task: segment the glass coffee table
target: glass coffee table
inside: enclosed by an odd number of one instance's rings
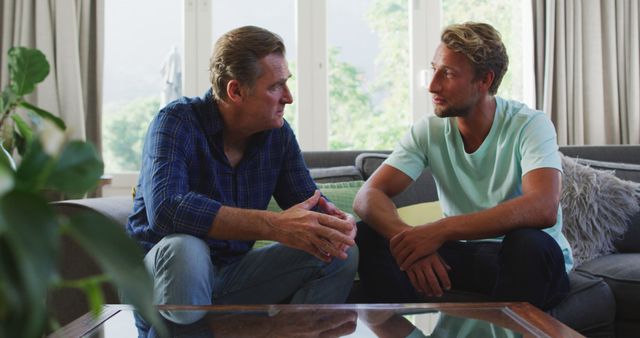
[[[187,306],[159,306],[160,311],[169,311],[175,315],[191,319],[192,324],[180,325],[167,321],[167,326],[172,336],[179,337],[390,337],[398,338],[412,337],[582,337],[581,335],[528,303],[426,303],[422,304],[352,304],[330,305],[251,305],[247,306],[217,305],[203,307]],[[98,317],[86,314],[54,333],[49,337],[89,337],[93,338],[138,337],[133,308],[127,305],[105,305]]]

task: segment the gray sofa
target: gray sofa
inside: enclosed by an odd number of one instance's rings
[[[585,262],[570,273],[571,293],[559,306],[552,310],[549,314],[588,337],[637,337],[640,332],[640,212],[632,217],[628,230],[623,237],[615,242],[617,252]],[[332,182],[366,180],[381,163],[389,152],[371,151],[328,151],[303,153],[307,164],[317,182]],[[640,182],[640,146],[636,145],[626,146],[573,146],[561,147],[561,152],[567,156],[613,163],[613,169],[610,163],[605,169],[615,170],[616,176],[629,180]],[[132,206],[131,196],[62,201],[53,204],[60,213],[71,214],[80,210],[92,209],[107,215],[124,225]],[[52,312],[61,324],[65,324],[87,312],[88,308],[83,296],[75,290],[60,290],[51,294],[48,301]],[[68,278],[76,278],[100,272],[98,266],[83,253],[81,248],[66,237],[61,262],[61,273]],[[433,179],[428,170],[411,186],[393,200],[398,207],[438,200]],[[451,291],[441,298],[427,300],[432,302],[453,301],[482,301],[487,299],[479,295]],[[375,302],[375,300],[361,298],[356,281],[349,302]],[[117,293],[110,287],[106,286],[106,303],[118,303]],[[616,170],[616,163],[636,164]]]

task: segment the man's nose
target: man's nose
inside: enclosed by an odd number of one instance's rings
[[[429,83],[428,90],[431,93],[437,93],[441,88],[439,79],[439,75],[437,72],[433,72]]]
[[[289,104],[293,103],[293,97],[291,91],[290,91],[288,86],[285,86],[285,89],[284,94],[282,100],[284,104]]]

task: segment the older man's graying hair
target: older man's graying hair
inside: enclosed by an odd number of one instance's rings
[[[280,36],[265,29],[253,26],[245,26],[230,31],[218,39],[214,47],[209,66],[210,74],[210,81],[212,85],[212,93],[218,102],[227,98],[226,88],[229,81],[235,79],[252,91],[261,71],[258,61],[262,58],[273,53],[285,55],[285,46]]]
[[[451,25],[445,28],[441,36],[441,41],[451,50],[464,54],[474,65],[476,78],[481,78],[488,72],[494,72],[494,79],[489,91],[492,94],[496,94],[497,90],[508,67],[508,56],[499,32],[490,25],[483,23],[467,22],[467,23]]]

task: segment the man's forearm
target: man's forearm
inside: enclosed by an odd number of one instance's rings
[[[252,240],[263,239],[276,241],[293,248],[305,251],[324,261],[330,261],[332,256],[342,259],[347,259],[346,249],[354,245],[355,223],[352,217],[342,217],[309,211],[320,202],[320,192],[316,191],[312,197],[284,211],[278,213],[259,210],[250,210],[227,207],[220,208],[207,234],[212,238],[234,240]]]
[[[274,228],[275,213],[270,211],[245,209],[223,206],[219,210],[208,232],[209,237],[222,240],[277,240]]]
[[[468,240],[490,238],[500,236],[517,229],[524,228],[536,228],[543,229],[551,226],[555,224],[555,216],[557,213],[557,204],[549,203],[541,196],[536,196],[536,194],[532,194],[527,196],[521,196],[498,205],[492,208],[474,213],[449,217],[440,221],[435,222],[435,225],[441,224],[445,233],[445,240]]]
[[[396,207],[392,200],[384,193],[378,189],[370,188],[364,188],[358,193],[354,202],[354,210],[360,217],[360,218],[384,237],[390,239],[398,233],[410,227],[401,220]]]
[[[527,173],[523,179],[523,195],[504,202],[494,207],[475,213],[452,217],[446,220],[445,240],[474,239],[488,238],[503,235],[513,230],[523,228],[537,228],[542,229],[553,226],[557,222],[561,185],[561,177],[558,170],[551,168],[540,168]]]

